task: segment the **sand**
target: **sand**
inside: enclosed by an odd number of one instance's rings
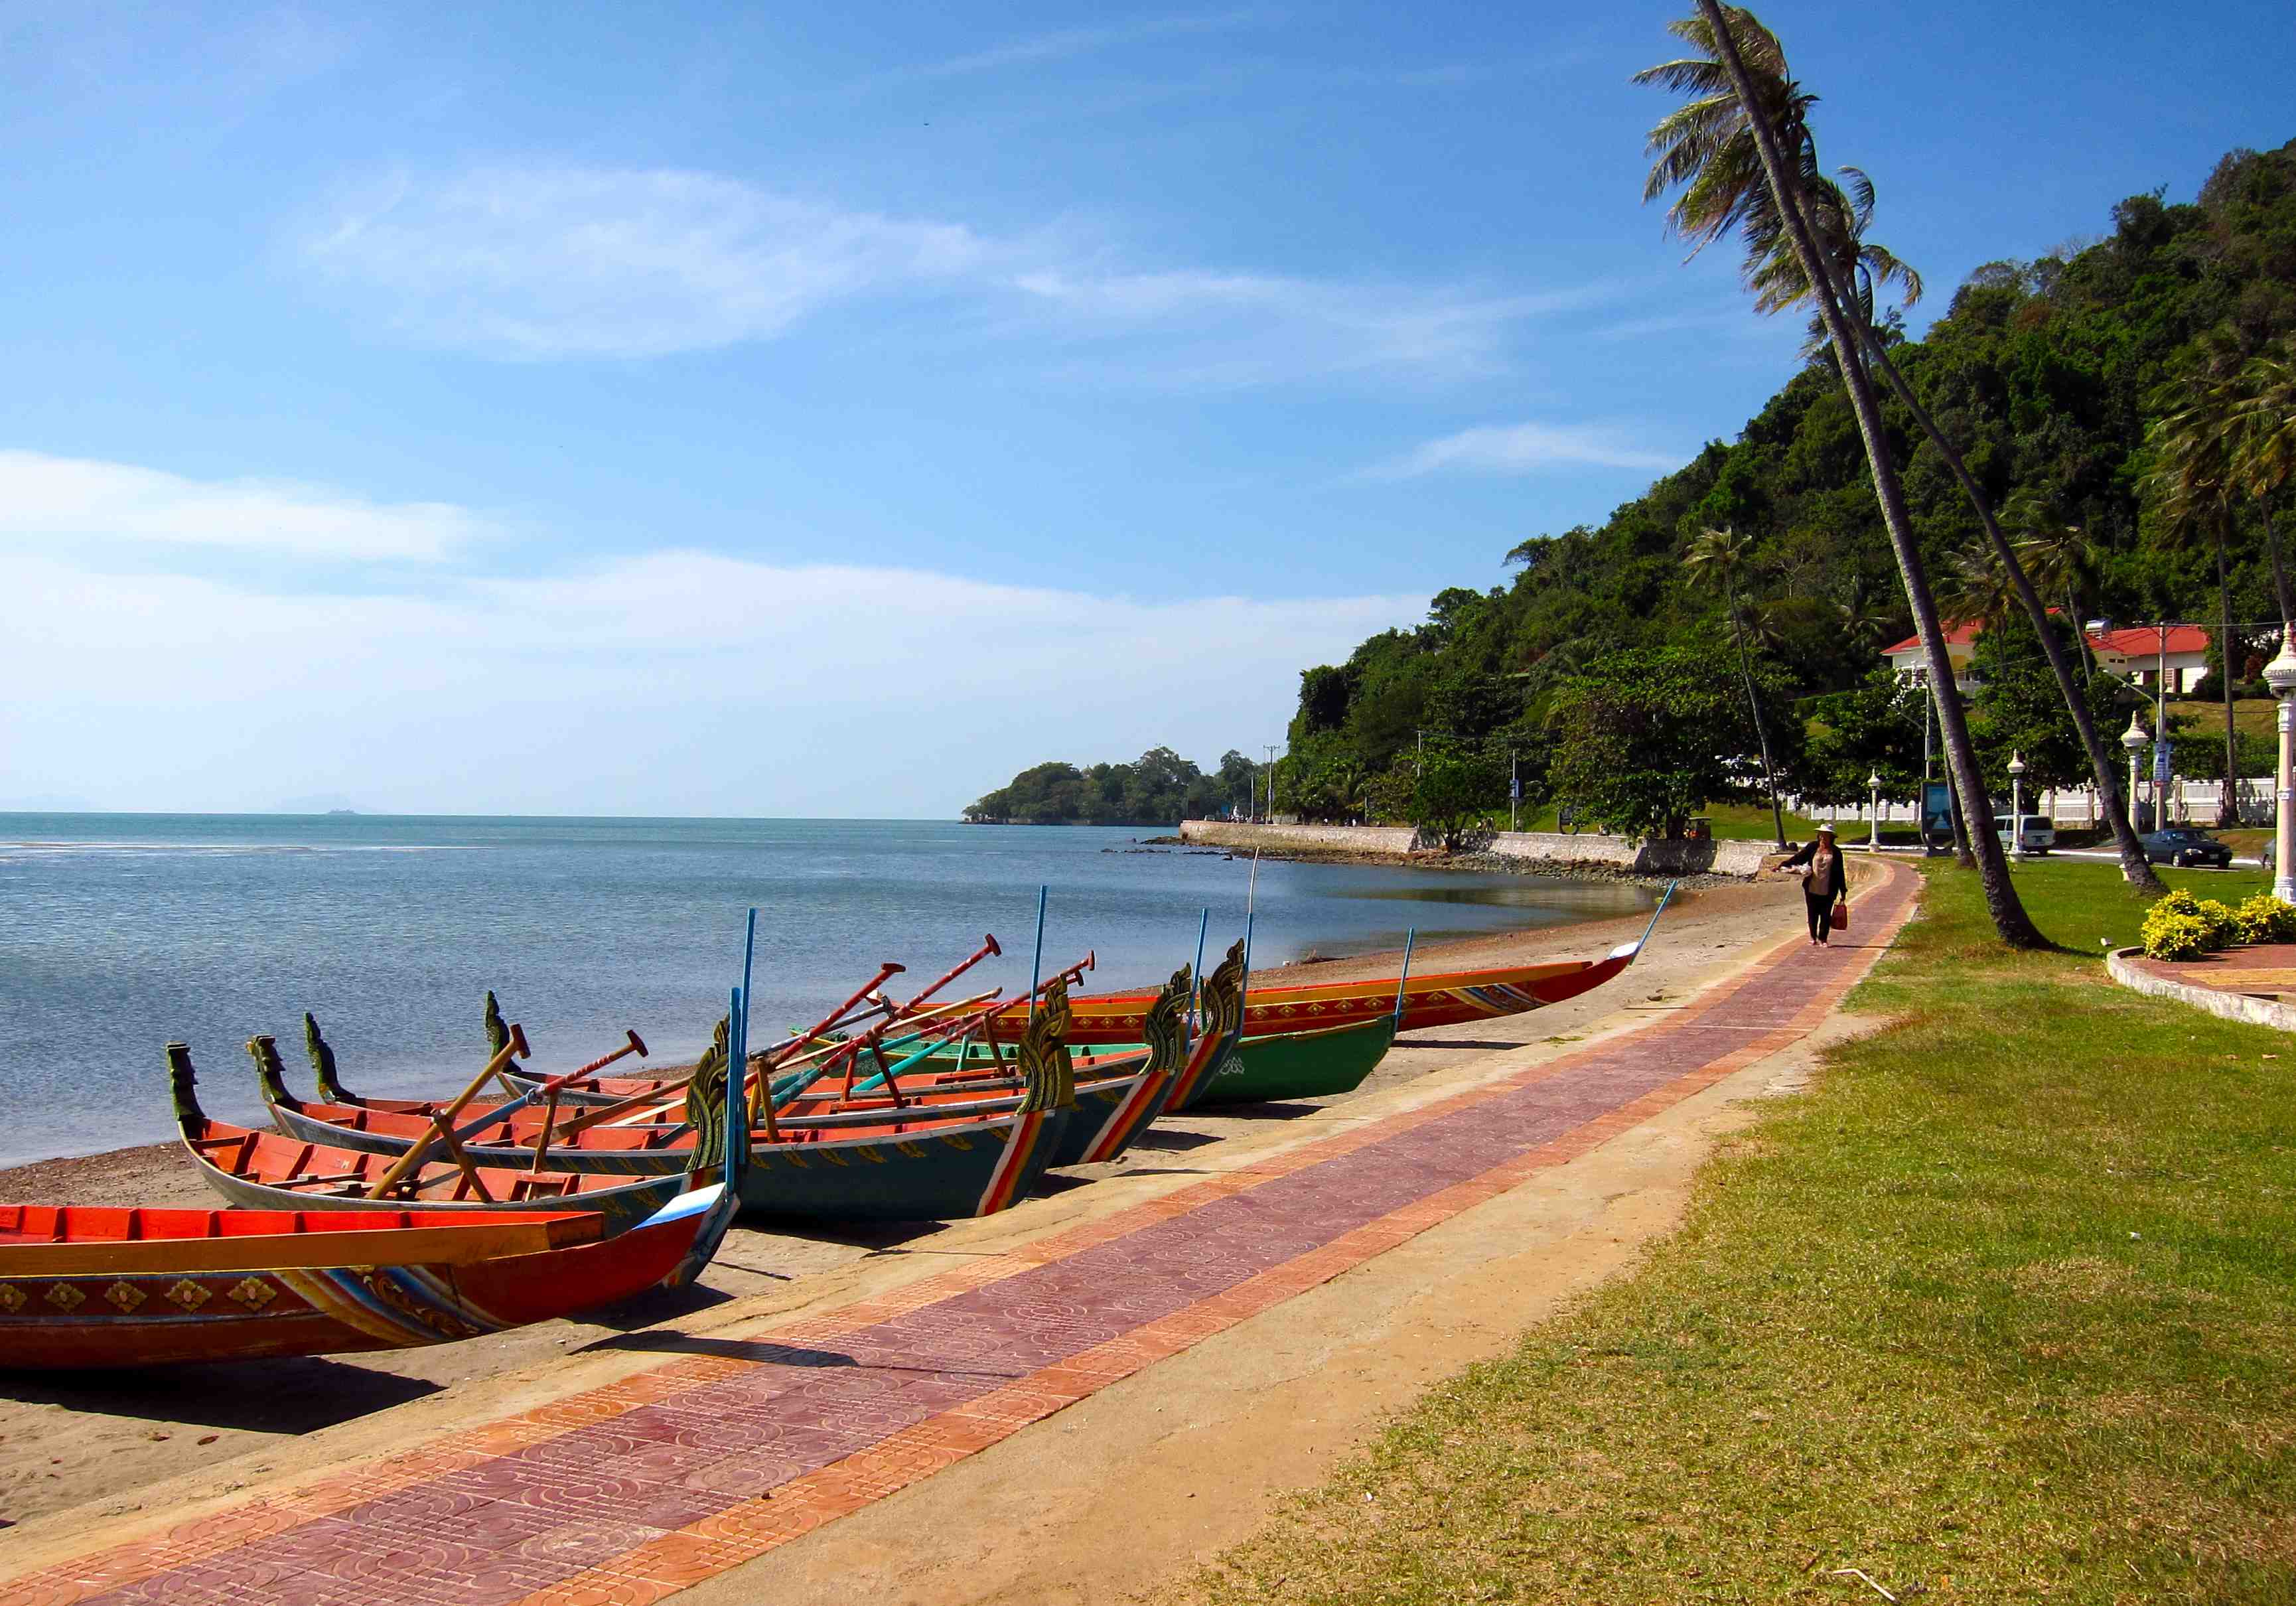
[[[558,1392],[577,1376],[645,1361],[649,1332],[667,1325],[693,1334],[922,1264],[988,1237],[1057,1230],[1095,1207],[1095,1178],[1152,1179],[1212,1168],[1219,1152],[1310,1135],[1321,1107],[1402,1094],[1421,1079],[1467,1069],[1499,1050],[1573,1042],[1591,1028],[1662,1009],[1799,922],[1799,888],[1783,881],[1711,888],[1677,898],[1643,960],[1620,980],[1571,1003],[1517,1017],[1406,1035],[1362,1089],[1341,1098],[1164,1118],[1120,1161],[1059,1175],[1046,1196],[987,1222],[903,1225],[849,1233],[736,1228],[699,1288],[464,1343],[378,1355],[176,1369],[135,1376],[15,1374],[0,1386],[0,1523],[28,1523],[45,1550],[186,1498],[381,1449],[507,1398]],[[0,1170],[0,1199],[77,1203],[206,1205],[214,1202],[178,1147],[158,1144]],[[1480,968],[1535,957],[1596,955],[1642,929],[1635,917],[1482,937],[1420,948],[1414,970]],[[1267,974],[1332,980],[1394,972],[1394,955],[1288,967]],[[12,1536],[0,1535],[0,1562],[9,1565]]]

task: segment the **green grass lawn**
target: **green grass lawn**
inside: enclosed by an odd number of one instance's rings
[[[2095,955],[2132,938],[2142,911],[2108,864],[2021,865],[2017,882],[2042,926],[2072,952],[2008,955],[1991,942],[1973,876],[1932,864],[1923,914],[1850,1004],[1894,1024],[1832,1052],[1812,1091],[1772,1104],[1702,1172],[1686,1224],[1632,1274],[1526,1335],[1517,1351],[1432,1391],[1361,1456],[1187,1586],[1191,1597],[1241,1602],[1879,1602],[1867,1586],[1828,1569],[1859,1567],[1902,1597],[1986,1602],[2296,1601],[2296,1042],[2114,987]],[[2168,873],[2207,897],[2244,897],[2261,876]]]

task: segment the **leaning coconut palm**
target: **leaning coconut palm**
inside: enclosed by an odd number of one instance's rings
[[[1784,109],[1798,119],[1790,126],[1775,124],[1786,191],[1796,203],[1790,216],[1772,194],[1769,206],[1751,208],[1744,225],[1749,252],[1747,274],[1765,310],[1780,310],[1809,298],[1813,277],[1824,287],[1817,320],[1831,341],[1834,320],[1853,338],[1855,361],[1882,378],[1938,451],[1974,508],[2012,592],[2033,624],[2087,755],[2127,881],[2150,891],[2162,890],[2130,823],[2120,786],[2116,758],[2103,741],[2061,643],[2048,627],[2046,607],[2027,578],[1986,496],[1957,451],[1897,368],[1872,312],[1879,290],[1895,280],[1909,302],[1921,294],[1920,276],[1891,253],[1862,237],[1873,213],[1874,186],[1860,170],[1844,168],[1847,187],[1823,177],[1803,114],[1814,99],[1784,77],[1784,52],[1749,12],[1728,7],[1740,24],[1734,37],[1738,68],[1748,76],[1753,104]],[[1704,41],[1716,37],[1710,20],[1704,27]],[[1838,359],[1849,363],[1853,352],[1842,350]],[[1824,316],[1830,301],[1837,320]]]
[[[1718,584],[1725,594],[1743,683],[1761,756],[1765,785],[1773,815],[1775,843],[1781,849],[1787,846],[1769,739],[1752,673],[1746,627],[1739,604],[1738,582],[1751,553],[1751,537],[1735,535],[1728,529],[1706,528],[1691,539],[1685,550],[1685,564],[1693,578]]]
[[[2161,533],[2171,544],[2186,545],[2207,539],[2212,547],[2220,602],[2218,684],[2222,698],[2226,781],[2219,794],[2218,825],[2236,825],[2236,736],[2234,683],[2236,676],[2227,546],[2237,482],[2234,471],[2234,416],[2226,388],[2197,379],[2161,388],[2154,405],[2167,409],[2147,432],[2156,459],[2147,482],[2161,514]]]
[[[1997,932],[2005,943],[2022,947],[2046,946],[2015,891],[1993,822],[1935,604],[1857,334],[1833,289],[1829,267],[1801,204],[1798,180],[1812,143],[1806,115],[1816,99],[1788,77],[1783,51],[1773,35],[1744,10],[1699,0],[1699,15],[1669,24],[1670,30],[1705,54],[1666,62],[1636,76],[1636,82],[1660,84],[1693,98],[1653,128],[1646,149],[1657,157],[1645,186],[1646,200],[1680,190],[1669,215],[1670,227],[1700,247],[1736,233],[1752,247],[1768,218],[1782,224],[1807,283],[1822,288],[1813,299],[1826,327],[1837,368],[1859,428],[1881,508],[1923,648],[1948,761],[1967,815],[1972,856]]]

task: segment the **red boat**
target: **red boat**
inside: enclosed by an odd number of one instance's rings
[[[548,1320],[692,1277],[713,1253],[734,1212],[733,1191],[718,1182],[681,1194],[643,1223],[607,1239],[598,1213],[577,1210],[465,1214],[415,1209],[360,1213],[0,1205],[0,1369],[86,1369],[381,1350],[441,1343]]]

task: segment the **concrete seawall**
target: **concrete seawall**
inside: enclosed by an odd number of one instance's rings
[[[1771,845],[1756,841],[1656,841],[1636,845],[1621,838],[1588,833],[1499,832],[1475,845],[1475,851],[1521,862],[1525,871],[1565,873],[1583,869],[1665,875],[1710,873],[1751,878],[1758,873]],[[1245,824],[1215,821],[1187,821],[1179,829],[1184,841],[1212,847],[1279,851],[1314,850],[1399,855],[1412,850],[1416,832],[1407,826]]]

